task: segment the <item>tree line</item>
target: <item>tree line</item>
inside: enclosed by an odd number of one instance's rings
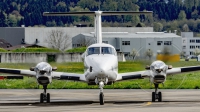
[[[44,26],[49,27],[60,26],[58,27],[73,26],[79,24],[83,24],[89,26],[93,26],[94,24],[93,16],[66,16],[50,17],[42,16],[43,12],[58,12],[81,11],[94,11],[98,10],[107,11],[153,11],[153,15],[137,15],[133,16],[129,15],[125,16],[106,16],[102,18],[103,26],[116,26],[121,27],[119,26],[133,27],[153,26],[155,31],[172,31],[177,30],[179,34],[182,31],[191,31],[199,33],[200,23],[200,18],[199,14],[200,6],[200,0],[0,0],[0,27],[18,27],[22,25],[29,26]]]

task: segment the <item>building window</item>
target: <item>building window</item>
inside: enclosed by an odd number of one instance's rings
[[[172,42],[170,41],[164,41],[164,45],[171,45]]]
[[[190,43],[195,43],[195,40],[190,40]]]
[[[130,45],[130,41],[122,41],[122,45]]]
[[[81,47],[83,45],[81,44],[77,44],[76,47]]]
[[[200,43],[200,40],[196,40],[196,43]]]
[[[195,49],[195,46],[190,46],[190,49]]]
[[[186,49],[186,46],[183,46],[183,49]]]
[[[162,45],[162,41],[157,41],[157,45]]]
[[[108,44],[108,41],[102,41],[102,43],[104,43]]]
[[[185,40],[183,40],[183,43],[185,43]]]

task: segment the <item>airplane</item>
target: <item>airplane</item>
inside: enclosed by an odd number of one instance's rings
[[[43,86],[44,92],[40,94],[40,102],[42,103],[45,101],[50,104],[50,93],[47,93],[47,87],[52,81],[52,79],[64,80],[68,80],[81,81],[86,83],[89,85],[99,85],[100,90],[99,95],[99,101],[100,105],[104,105],[104,98],[103,89],[105,85],[110,85],[118,81],[138,79],[146,78],[150,78],[150,80],[155,86],[155,92],[152,92],[152,100],[153,102],[158,99],[158,101],[162,101],[162,96],[161,92],[158,92],[158,85],[165,82],[167,75],[173,74],[177,74],[185,72],[200,71],[200,66],[190,66],[186,67],[172,68],[172,66],[167,65],[161,61],[154,61],[151,65],[146,67],[147,70],[141,71],[132,72],[124,73],[118,73],[118,60],[116,50],[112,45],[108,44],[102,43],[101,20],[101,15],[110,15],[133,14],[149,14],[153,12],[135,12],[131,11],[125,12],[112,12],[95,11],[93,12],[78,12],[52,13],[46,12],[42,15],[51,16],[55,16],[78,15],[82,14],[91,15],[95,15],[95,35],[97,38],[97,43],[93,44],[88,47],[83,55],[84,61],[84,73],[82,74],[63,72],[56,72],[57,68],[52,66],[46,62],[42,62],[38,63],[35,67],[31,67],[30,70],[20,69],[0,68],[0,73],[16,74],[24,76],[31,76],[36,78],[38,83]]]
[[[167,65],[162,61],[158,60],[153,62],[151,65],[146,67],[146,70],[142,71],[131,72],[125,73],[118,73],[118,62],[115,48],[112,46],[108,44],[93,44],[87,48],[86,52],[84,56],[84,74],[71,73],[65,72],[55,72],[57,69],[57,67],[52,67],[49,63],[45,62],[41,62],[36,65],[35,67],[31,67],[30,70],[22,69],[20,69],[0,68],[0,73],[4,73],[20,75],[24,76],[35,77],[37,80],[38,84],[42,85],[44,90],[44,92],[40,94],[40,101],[42,104],[45,100],[48,103],[50,103],[50,93],[46,92],[48,84],[52,83],[52,79],[65,80],[81,81],[86,83],[89,85],[99,85],[100,90],[99,99],[100,105],[104,105],[104,98],[103,89],[104,85],[110,85],[118,81],[137,79],[149,78],[151,83],[155,84],[155,92],[152,92],[152,102],[155,102],[155,100],[162,101],[162,96],[161,92],[158,92],[158,85],[160,84],[164,84],[168,75],[180,74],[181,73],[187,72],[200,71],[200,66],[190,66],[184,67],[174,68],[173,69],[171,65]]]

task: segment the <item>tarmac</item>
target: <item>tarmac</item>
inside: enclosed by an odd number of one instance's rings
[[[163,102],[151,102],[151,95],[154,90],[152,89],[104,89],[104,95],[105,105],[99,105],[99,89],[48,89],[47,92],[51,94],[51,103],[40,103],[39,101],[40,93],[44,91],[41,89],[0,89],[0,111],[3,112],[56,112],[64,112],[68,111],[73,112],[100,112],[104,111],[111,112],[148,112],[170,112],[168,111],[175,112],[200,112],[200,89],[165,89],[159,90],[162,92],[162,96]]]

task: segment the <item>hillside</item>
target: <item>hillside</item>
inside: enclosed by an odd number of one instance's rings
[[[127,27],[136,26],[153,26],[155,31],[171,31],[178,30],[179,35],[181,31],[191,31],[199,33],[200,25],[200,18],[199,14],[200,6],[200,0],[183,0],[185,1],[179,0],[100,0],[101,4],[100,5],[100,10],[105,11],[145,11],[143,10],[153,11],[153,17],[145,15],[137,16],[115,16],[103,17],[103,26],[109,26],[113,27],[118,26],[123,26]],[[99,0],[0,0],[0,27],[17,27],[22,25],[34,27],[52,27],[57,26],[61,27],[68,26],[73,26],[81,23],[88,26],[93,26],[93,17],[89,16],[84,16],[76,17],[72,16],[68,17],[48,17],[42,16],[43,12],[57,12],[80,11],[94,11],[99,9]]]

